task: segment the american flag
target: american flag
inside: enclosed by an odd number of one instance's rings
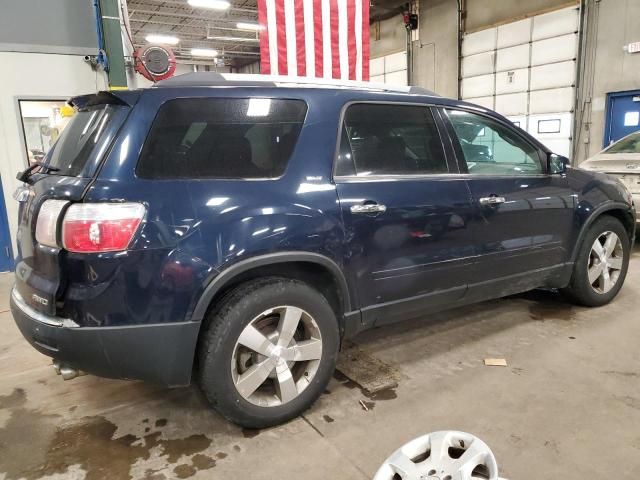
[[[258,0],[258,19],[261,27],[260,38],[261,73],[265,74],[369,81],[369,0]]]

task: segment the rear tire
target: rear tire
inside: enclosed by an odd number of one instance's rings
[[[199,385],[213,408],[230,421],[248,428],[264,428],[285,422],[301,414],[321,395],[333,374],[339,349],[340,340],[337,319],[326,298],[308,285],[296,280],[270,277],[246,283],[228,293],[208,316],[208,327],[202,336],[199,348]]]
[[[596,220],[589,228],[581,245],[575,262],[571,281],[568,287],[562,290],[572,301],[580,305],[591,307],[601,306],[607,304],[618,294],[625,280],[630,256],[630,242],[627,231],[619,220],[613,217],[606,215]]]

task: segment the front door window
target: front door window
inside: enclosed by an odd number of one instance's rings
[[[495,121],[483,116],[464,111],[448,110],[449,119],[456,133],[459,146],[458,155],[462,157],[466,163],[468,173],[480,175],[520,175],[541,174],[545,172],[537,149],[524,140],[513,130]]]

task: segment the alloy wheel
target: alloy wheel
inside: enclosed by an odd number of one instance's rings
[[[253,319],[242,331],[235,346],[231,361],[231,369],[234,385],[240,395],[252,404],[264,407],[272,407],[286,404],[299,396],[312,381],[318,370],[322,353],[322,339],[319,327],[311,315],[303,310],[293,306],[280,306],[265,311]]]
[[[599,236],[594,242],[592,246],[588,261],[588,281],[592,288],[599,294],[606,294],[616,285],[622,269],[623,263],[624,251],[620,239],[616,233],[610,231],[606,231]]]

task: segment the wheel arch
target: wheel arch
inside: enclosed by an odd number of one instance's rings
[[[611,216],[619,220],[623,225],[629,236],[630,241],[633,241],[635,237],[635,218],[628,205],[620,202],[609,202],[596,208],[586,220],[583,224],[572,252],[571,259],[571,263],[575,262],[581,245],[588,230],[594,223],[598,219],[605,215]]]
[[[331,259],[321,254],[309,252],[278,252],[249,258],[236,263],[222,270],[205,288],[195,307],[192,317],[192,321],[202,321],[215,300],[236,286],[245,281],[266,276],[280,276],[288,278],[294,278],[306,281],[319,290],[328,300],[341,323],[341,330],[344,330],[343,319],[352,313],[352,302],[347,281],[340,267]]]

